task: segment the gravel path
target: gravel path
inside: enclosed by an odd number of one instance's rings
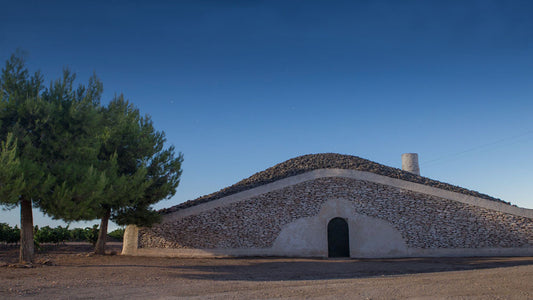
[[[354,298],[358,299],[411,298],[429,299],[442,298],[486,298],[524,299],[533,298],[533,257],[511,258],[471,258],[340,260],[274,258],[232,259],[182,259],[116,256],[89,256],[89,245],[68,245],[49,249],[38,256],[38,261],[52,263],[53,265],[36,265],[32,268],[0,267],[0,299],[16,299],[22,297],[41,299],[163,299],[186,298],[197,299],[307,298],[322,299]],[[14,259],[15,250],[0,249],[0,260],[9,263]],[[111,245],[111,249],[120,247]]]

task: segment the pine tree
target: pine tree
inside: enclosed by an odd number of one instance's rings
[[[0,168],[1,194],[7,196],[0,199],[0,203],[9,209],[20,204],[21,212],[20,262],[32,262],[34,253],[32,205],[37,207],[50,216],[67,220],[94,219],[96,213],[94,207],[95,199],[100,199],[107,182],[106,174],[94,168],[100,146],[97,134],[99,98],[102,91],[102,84],[94,76],[87,87],[72,88],[75,76],[66,70],[62,78],[53,82],[48,89],[44,89],[42,76],[38,71],[30,76],[22,55],[18,53],[11,56],[6,62],[0,78],[0,140],[2,144],[2,160],[6,160],[10,166]]]
[[[44,88],[41,74],[37,72],[31,76],[25,66],[22,55],[12,55],[3,68],[0,80],[0,164],[0,203],[7,208],[21,207],[21,238],[20,261],[33,261],[33,205],[51,217],[67,221],[101,219],[100,233],[95,252],[104,253],[108,221],[113,220],[120,225],[132,224],[148,226],[159,220],[159,214],[151,208],[153,204],[174,194],[179,182],[183,158],[181,152],[176,155],[174,146],[165,148],[165,134],[154,129],[153,123],[148,116],[141,116],[138,110],[121,96],[117,97],[104,109],[99,103],[103,84],[93,75],[87,86],[74,87],[75,75],[65,69],[62,78],[52,82],[48,88]]]
[[[101,199],[99,215],[101,222],[99,237],[95,247],[95,253],[104,255],[108,221],[111,219],[120,225],[135,224],[143,226],[148,226],[159,220],[159,214],[151,208],[151,205],[161,200],[173,196],[178,185],[181,172],[181,163],[183,158],[180,153],[176,158],[174,147],[164,148],[165,138],[164,132],[156,131],[151,120],[148,116],[141,116],[139,110],[121,95],[114,98],[104,110],[105,137],[102,143],[99,158],[103,161],[116,160],[116,168],[106,167],[108,176],[111,180],[106,193],[106,198]]]
[[[7,207],[12,208],[18,203],[19,197],[24,187],[24,179],[21,167],[20,161],[17,156],[16,150],[16,141],[11,133],[7,135],[6,140],[1,142],[0,155],[0,199],[2,199],[2,203]]]

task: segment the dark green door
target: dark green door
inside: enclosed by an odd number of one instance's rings
[[[328,257],[350,257],[349,240],[349,231],[347,222],[344,219],[336,217],[329,221],[328,226]]]

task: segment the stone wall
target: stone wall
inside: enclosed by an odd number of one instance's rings
[[[408,248],[428,249],[471,248],[510,248],[533,247],[533,219],[501,212],[378,183],[341,177],[328,177],[307,181],[272,191],[237,202],[179,218],[172,218],[149,229],[144,228],[139,231],[139,248],[203,249],[258,248],[270,248],[284,227],[297,219],[316,216],[324,203],[330,199],[344,199],[352,204],[352,213],[380,219],[389,223],[400,232]]]
[[[199,198],[182,203],[172,207],[160,210],[161,214],[168,214],[185,208],[194,206],[223,198],[237,193],[284,179],[290,177],[316,170],[323,169],[338,169],[362,171],[420,184],[475,197],[502,203],[511,204],[501,200],[481,193],[428,178],[399,169],[387,166],[355,156],[332,153],[323,153],[319,154],[312,154],[300,156],[283,162],[265,170],[257,173],[233,185],[211,194],[199,197]]]

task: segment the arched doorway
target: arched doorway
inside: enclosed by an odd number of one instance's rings
[[[348,225],[345,219],[337,217],[329,221],[328,226],[328,257],[350,257],[349,240],[349,232]]]

